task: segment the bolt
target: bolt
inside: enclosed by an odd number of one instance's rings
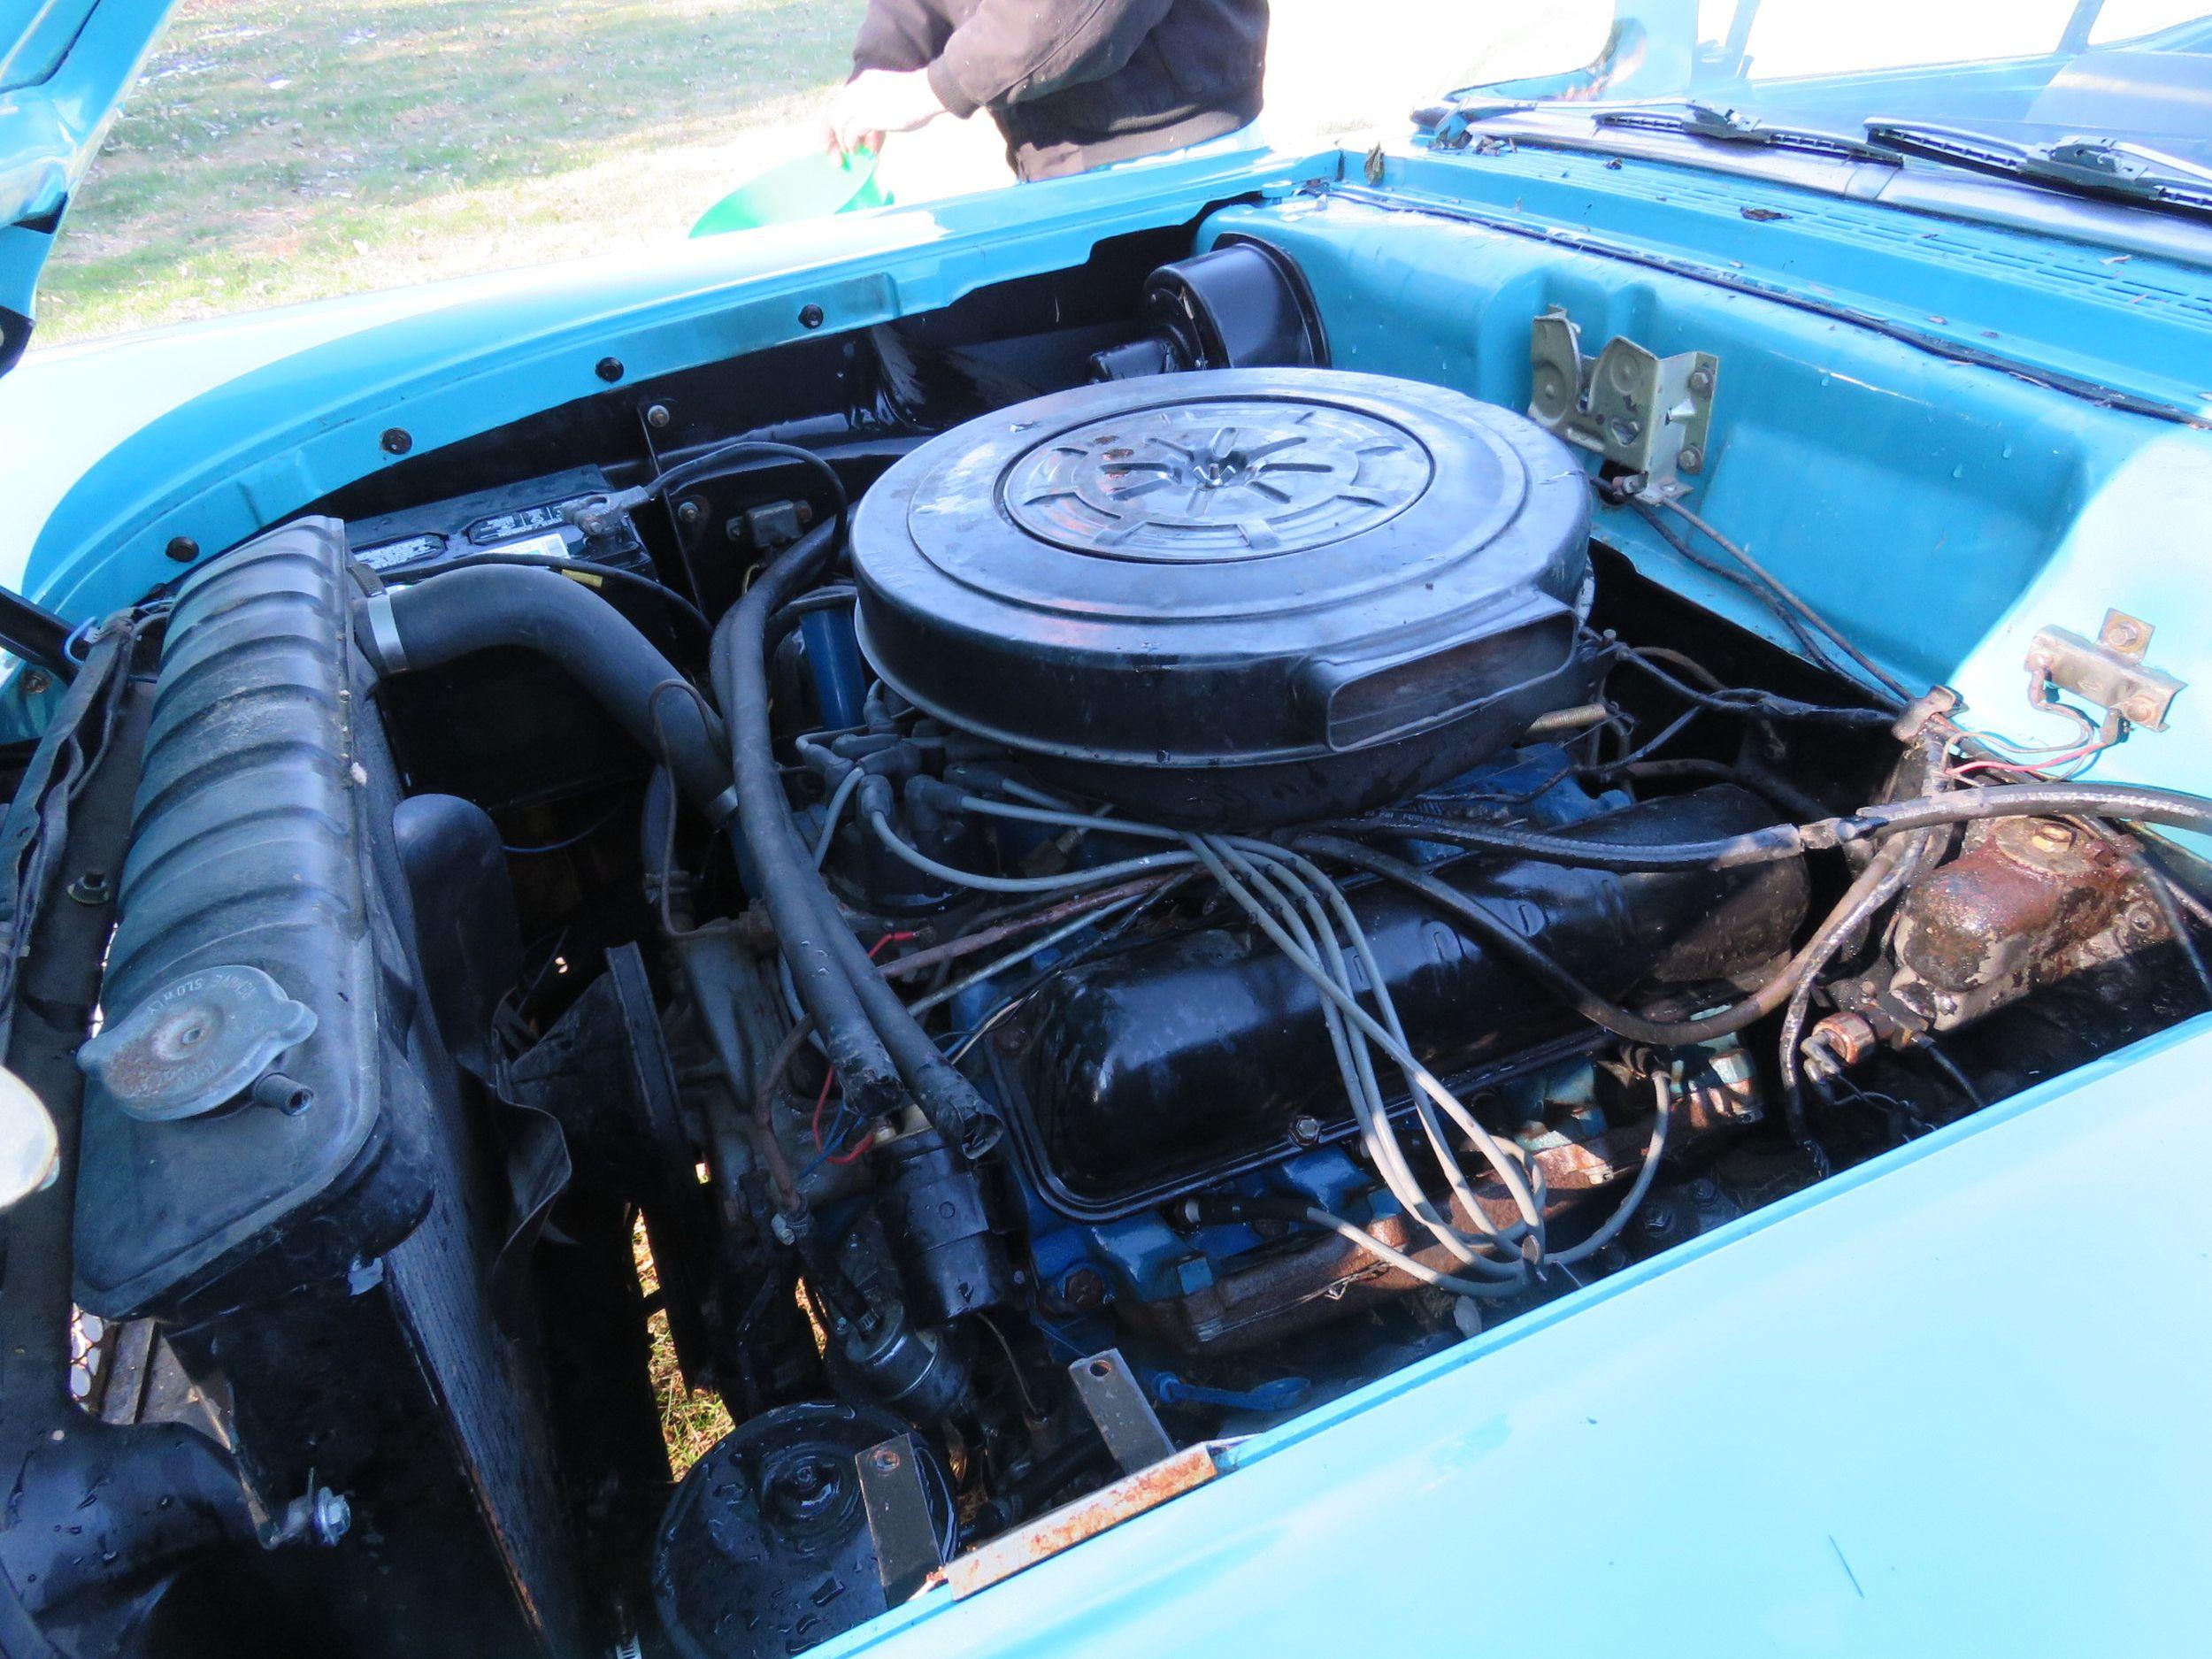
[[[819,328],[825,321],[825,314],[820,305],[810,303],[802,307],[798,314],[798,319],[802,326],[810,330]]]
[[[349,1532],[351,1522],[350,1505],[346,1497],[327,1488],[319,1488],[313,1494],[311,1526],[315,1541],[326,1547],[334,1546]]]
[[[1079,1310],[1092,1310],[1102,1305],[1106,1298],[1107,1286],[1103,1276],[1096,1269],[1087,1266],[1074,1269],[1063,1279],[1060,1294],[1068,1305]]]
[[[902,1460],[895,1449],[888,1447],[879,1447],[871,1453],[871,1459],[873,1465],[879,1471],[886,1473],[894,1472],[901,1467]]]
[[[2105,642],[2115,649],[2125,650],[2136,645],[2141,638],[2141,626],[2131,618],[2114,618],[2105,630]]]
[[[993,1039],[994,1047],[1000,1055],[1010,1057],[1018,1056],[1025,1049],[1029,1035],[1020,1025],[1008,1025],[1001,1029]]]
[[[649,405],[645,411],[645,419],[649,426],[657,430],[668,427],[672,419],[671,411],[665,403],[656,403]]]
[[[2056,821],[2039,821],[2031,830],[2031,841],[2038,849],[2050,852],[2063,852],[2072,848],[2076,841],[2076,833],[2070,826]]]
[[[1690,390],[1698,393],[1708,393],[1713,386],[1713,375],[1709,370],[1702,367],[1692,370],[1687,379],[1687,384]]]
[[[1302,1114],[1294,1117],[1290,1123],[1288,1133],[1292,1141],[1300,1147],[1310,1148],[1319,1145],[1322,1134],[1322,1125],[1318,1118],[1310,1114]]]
[[[380,448],[387,453],[396,456],[407,454],[414,445],[411,434],[403,428],[394,427],[384,430],[380,440]]]
[[[697,499],[687,499],[678,505],[676,516],[679,523],[687,528],[695,526],[704,516],[704,509]]]
[[[111,882],[108,874],[101,871],[87,871],[70,884],[66,890],[69,897],[81,904],[96,906],[106,903],[111,896]]]
[[[610,356],[599,360],[595,366],[595,373],[603,381],[612,383],[622,380],[626,368],[618,358]]]
[[[2122,711],[2129,720],[2138,725],[2149,726],[2156,721],[2159,712],[2156,698],[2146,694],[2139,694],[2125,702]]]
[[[190,563],[199,557],[201,549],[196,541],[189,536],[180,534],[170,539],[165,548],[165,556],[171,560],[180,563]]]
[[[1678,466],[1683,472],[1695,472],[1701,469],[1703,458],[1701,449],[1694,445],[1688,445],[1682,449],[1678,458]]]
[[[21,682],[24,694],[27,696],[37,696],[50,689],[51,682],[49,677],[42,672],[34,670],[26,672]]]

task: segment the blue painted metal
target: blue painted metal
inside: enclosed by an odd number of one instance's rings
[[[1956,685],[1978,723],[2031,742],[2064,736],[2061,723],[2027,710],[2022,665],[2033,632],[2049,623],[2093,633],[2108,606],[2163,626],[2152,655],[2190,684],[2165,734],[2139,734],[2098,763],[2094,778],[2212,788],[2212,629],[2205,626],[2197,532],[2212,501],[2212,432],[2105,405],[1744,291],[1738,279],[1847,303],[1871,316],[2001,352],[2012,364],[2089,378],[2212,407],[2212,273],[2104,260],[2085,247],[1654,165],[1529,153],[1501,157],[1411,156],[1386,160],[1379,190],[1357,184],[1219,212],[1208,220],[1202,243],[1232,233],[1265,237],[1299,259],[1314,289],[1340,365],[1438,381],[1510,406],[1529,399],[1528,319],[1555,303],[1573,317],[1589,349],[1623,334],[1660,353],[1709,349],[1722,357],[1712,449],[1689,501],[1903,678]],[[1602,511],[1597,533],[1647,573],[1757,632],[1785,637],[1764,605],[1682,560],[1633,512]],[[1597,230],[1611,240],[1684,254],[1680,269],[1624,262],[1574,244]],[[1775,206],[1788,220],[1745,221],[1741,205]]]
[[[57,219],[91,160],[109,121],[172,9],[175,0],[51,0],[48,4],[17,4],[0,24],[0,304],[29,317],[33,288],[52,245]]]
[[[833,730],[860,726],[867,677],[859,652],[849,611],[812,612],[802,617],[799,627],[825,727]]]
[[[2212,1602],[2194,1592],[2212,1543],[2212,1441],[2201,1408],[2212,1349],[2212,1218],[2200,1197],[2212,1103],[2202,1059],[2209,1018],[2082,1069],[1231,1448],[1226,1476],[964,1601],[939,1589],[819,1650],[823,1659],[886,1651],[902,1659],[1360,1654],[1470,1647],[1511,1654],[2006,1655],[2212,1652]]]

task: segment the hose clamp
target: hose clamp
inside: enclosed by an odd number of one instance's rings
[[[372,655],[380,672],[388,674],[406,672],[408,666],[405,651],[400,637],[390,593],[387,590],[369,596],[362,603]]]

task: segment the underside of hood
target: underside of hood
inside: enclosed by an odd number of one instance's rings
[[[99,145],[107,126],[173,6],[173,0],[27,0],[0,23],[0,373],[14,365],[27,342],[32,326],[34,292],[70,200]]]

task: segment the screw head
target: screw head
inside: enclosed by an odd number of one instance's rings
[[[649,426],[657,429],[664,429],[669,426],[672,419],[671,411],[665,403],[655,403],[648,407],[645,412],[645,419]]]
[[[2136,725],[2148,725],[2154,721],[2159,714],[2155,699],[2147,695],[2139,695],[2128,700],[2122,709],[2123,715]]]
[[[1678,458],[1678,465],[1683,472],[1695,472],[1701,469],[1703,458],[1701,449],[1691,444],[1681,450]]]
[[[625,373],[625,366],[619,359],[609,355],[598,360],[595,366],[595,373],[603,382],[613,383],[621,380]]]
[[[165,546],[165,554],[169,559],[180,563],[190,563],[200,556],[200,546],[194,538],[181,534],[171,538]]]
[[[81,904],[96,906],[106,903],[111,895],[112,887],[110,876],[104,871],[86,871],[70,883],[66,890],[68,896]]]
[[[1709,370],[1703,368],[1693,369],[1687,378],[1688,388],[1694,392],[1702,393],[1711,390],[1714,377]]]
[[[703,516],[703,508],[696,499],[687,499],[679,504],[676,515],[679,523],[687,527],[695,526]]]
[[[403,428],[393,427],[385,430],[380,439],[380,446],[386,453],[396,456],[408,453],[413,446],[412,435]]]
[[[819,328],[825,321],[825,313],[818,304],[810,303],[802,307],[798,314],[798,319],[802,326],[810,330]]]
[[[2037,822],[2031,832],[2031,840],[2037,848],[2046,851],[2062,852],[2073,848],[2077,838],[2074,830],[2066,824],[2052,821]]]

